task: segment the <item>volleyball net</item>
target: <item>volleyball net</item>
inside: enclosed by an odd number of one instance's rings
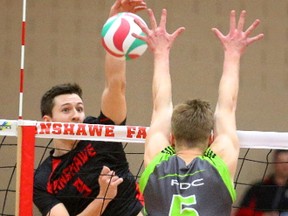
[[[33,207],[33,179],[34,171],[45,158],[48,154],[49,150],[53,148],[50,144],[51,139],[65,139],[122,142],[124,146],[126,155],[131,168],[131,171],[137,181],[141,174],[143,167],[144,142],[149,128],[141,126],[129,126],[99,125],[68,123],[50,122],[44,122],[21,120],[8,120],[0,119],[0,167],[1,171],[0,198],[0,215],[18,215],[22,216],[35,215],[41,215],[36,213]],[[273,149],[288,149],[288,133],[276,132],[242,131],[237,131],[239,137],[241,149],[238,165],[238,173],[236,174],[235,183],[236,190],[244,190],[251,185],[254,179],[261,179],[267,174],[269,167],[272,162],[270,155]],[[236,202],[233,207],[238,207]],[[253,170],[259,171],[255,173]]]

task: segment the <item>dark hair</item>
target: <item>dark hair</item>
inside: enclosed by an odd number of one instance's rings
[[[57,96],[67,94],[77,94],[82,100],[82,91],[81,87],[77,84],[76,83],[70,84],[72,83],[65,83],[67,84],[62,84],[54,86],[49,90],[42,96],[40,108],[41,110],[41,116],[48,115],[52,117],[52,110],[54,106],[54,98]]]

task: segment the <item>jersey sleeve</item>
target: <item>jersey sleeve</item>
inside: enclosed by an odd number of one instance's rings
[[[205,151],[203,158],[202,156],[201,158],[206,160],[217,170],[226,186],[228,190],[233,201],[233,203],[236,199],[236,191],[234,188],[234,184],[230,176],[231,176],[228,168],[225,162],[218,156],[209,148]]]
[[[60,203],[62,202],[53,195],[51,194],[47,191],[47,182],[49,178],[49,176],[51,172],[50,168],[51,166],[51,162],[48,157],[37,169],[34,174],[33,195],[33,201],[37,208],[38,208],[42,215],[46,216],[53,207],[54,206]]]
[[[100,115],[98,117],[88,116],[85,118],[84,123],[91,124],[100,124],[111,125],[115,125],[115,124],[111,119],[107,117],[101,112],[100,111]],[[125,125],[126,123],[126,119],[120,124],[121,125]]]
[[[60,203],[62,203],[52,195],[47,192],[46,191],[41,189],[36,185],[35,187],[34,185],[33,199],[34,203],[37,207],[43,216],[46,216],[48,213],[53,207],[54,206]]]
[[[168,160],[171,156],[175,154],[175,151],[173,147],[169,146],[168,146],[157,155],[148,165],[143,172],[141,176],[139,186],[140,184],[140,192],[143,194],[144,191],[147,183],[151,174],[154,170],[157,165],[162,161],[164,161]]]

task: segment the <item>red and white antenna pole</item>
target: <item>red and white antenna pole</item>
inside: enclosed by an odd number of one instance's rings
[[[33,185],[34,163],[34,158],[35,130],[35,125],[30,125],[24,124],[22,111],[23,109],[23,98],[24,76],[24,68],[25,46],[25,39],[26,17],[26,0],[23,0],[23,6],[21,46],[21,57],[20,80],[19,108],[18,126],[17,145],[17,168],[16,181],[15,216],[33,216]]]
[[[24,76],[24,68],[25,50],[25,45],[26,21],[26,0],[23,0],[23,4],[22,19],[22,23],[21,40],[21,58],[20,75],[20,81],[19,98],[19,110],[18,119],[23,119],[23,98]]]

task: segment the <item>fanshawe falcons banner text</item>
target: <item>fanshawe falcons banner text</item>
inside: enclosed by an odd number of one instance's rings
[[[107,125],[84,124],[52,122],[41,122],[29,120],[12,120],[0,119],[0,136],[17,136],[17,130],[18,126],[35,126],[35,136],[39,138],[71,139],[105,141],[126,142],[137,143],[144,143],[149,127],[139,126],[129,126]],[[241,148],[264,149],[288,149],[288,132],[274,132],[252,131],[242,131],[238,130],[237,133]]]
[[[123,142],[127,142],[144,143],[147,133],[148,128],[141,126],[129,126],[107,125],[95,124],[71,123],[49,122],[37,122],[36,127],[36,137],[43,138],[50,138],[52,137],[56,139],[65,139],[88,140],[104,141]]]

